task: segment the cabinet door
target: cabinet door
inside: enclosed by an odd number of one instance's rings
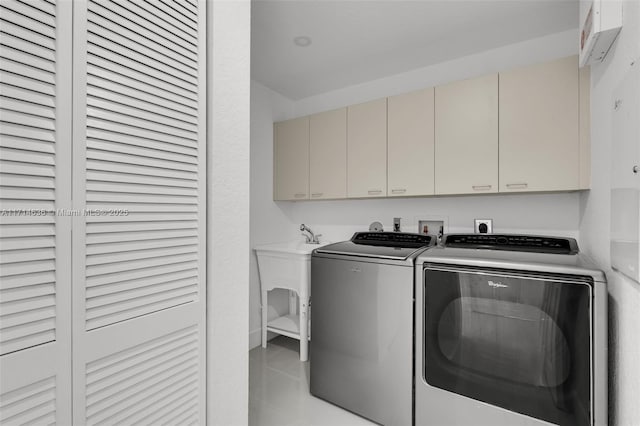
[[[310,144],[309,148],[310,152],[309,170],[310,174],[309,182],[310,188],[310,198],[315,199],[337,199],[346,197],[347,149],[347,112],[346,108],[311,115],[309,124]]]
[[[74,2],[74,91],[73,204],[79,210],[97,212],[74,218],[72,252],[73,274],[73,424],[205,424],[205,332],[206,138],[205,0],[176,3],[87,0]]]
[[[550,62],[501,73],[499,87],[500,191],[545,191],[579,189],[580,181],[579,102],[579,77],[577,55]]]
[[[303,117],[296,119],[279,122],[274,124],[274,200],[300,200],[309,198],[309,117]]]
[[[0,229],[0,425],[35,424],[71,425],[71,257],[71,226],[73,218],[68,213],[71,207],[71,84],[72,3],[65,1],[29,1],[1,0],[0,11],[2,30],[0,56],[0,203],[2,210]]]
[[[435,88],[435,194],[464,194],[484,192],[498,192],[498,74],[493,74],[477,78],[449,84]]]
[[[387,109],[386,98],[348,107],[347,168],[347,194],[349,198],[366,197],[385,197],[387,192]]]
[[[427,89],[388,98],[388,156],[387,160],[388,174],[388,196],[403,196],[430,195],[434,193],[434,88]]]

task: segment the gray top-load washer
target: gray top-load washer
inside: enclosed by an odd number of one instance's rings
[[[392,232],[358,232],[350,240],[325,246],[314,251],[311,262],[311,314],[310,389],[312,394],[380,424],[405,426],[412,424],[412,387],[414,278],[413,269],[415,258],[436,243],[429,235]]]

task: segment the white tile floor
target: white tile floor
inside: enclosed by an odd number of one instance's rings
[[[310,395],[309,390],[309,363],[299,361],[298,341],[281,335],[270,341],[266,349],[259,347],[250,351],[249,420],[249,426],[370,426],[375,424],[365,419]]]

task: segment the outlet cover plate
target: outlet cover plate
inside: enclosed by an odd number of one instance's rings
[[[487,232],[485,233],[493,233],[492,220],[493,219],[475,219],[474,228],[474,232],[477,233],[481,233],[480,230],[480,226],[483,224],[487,226]]]

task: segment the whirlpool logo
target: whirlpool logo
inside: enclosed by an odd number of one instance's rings
[[[500,282],[495,282],[490,280],[486,283],[491,287],[496,288],[505,288],[509,287],[509,286]]]

